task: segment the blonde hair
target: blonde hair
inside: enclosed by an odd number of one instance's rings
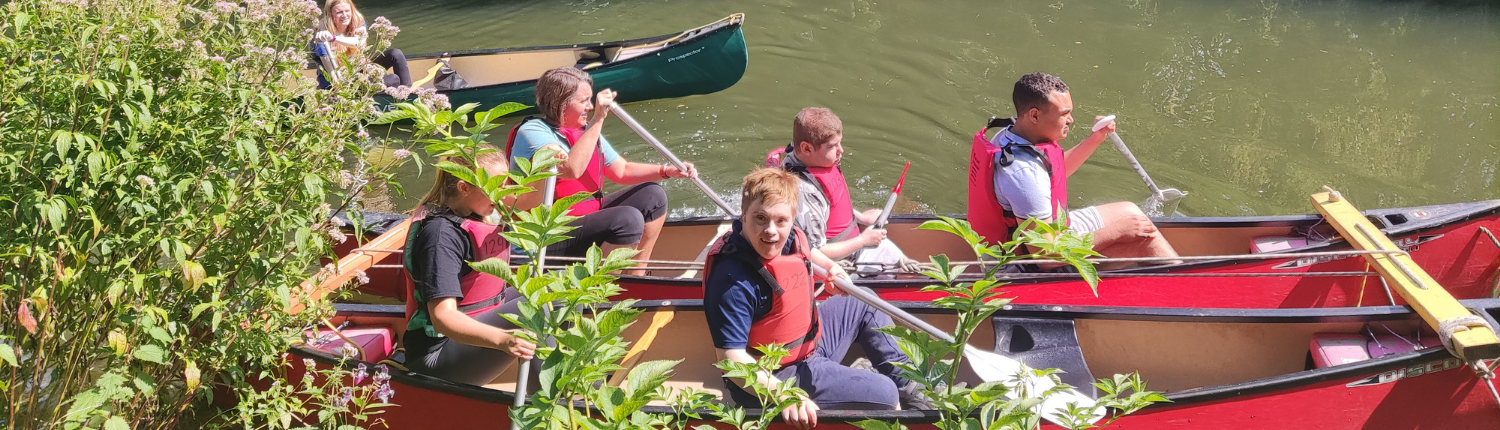
[[[432,187],[413,209],[413,215],[418,210],[425,207],[429,209],[446,208],[448,202],[458,194],[458,185],[461,181],[456,176],[437,168],[438,173]],[[495,146],[488,144],[483,144],[478,147],[487,151],[475,157],[478,164],[484,166],[499,165],[507,170],[509,166],[506,158]],[[468,160],[462,157],[444,157],[439,161],[449,161],[464,167],[472,167]]]
[[[353,36],[355,30],[364,26],[365,22],[363,16],[354,4],[352,0],[329,0],[325,3],[322,16],[318,22],[317,26],[317,30],[330,32],[338,36]],[[336,32],[336,27],[333,21],[333,8],[339,4],[348,4],[352,17],[350,24],[344,33]],[[358,52],[345,52],[344,54],[353,55]],[[354,51],[352,48],[345,51]]]
[[[745,213],[753,202],[760,201],[763,206],[779,203],[785,203],[791,206],[792,212],[796,213],[798,201],[798,180],[795,175],[780,168],[762,167],[753,171],[744,178],[742,189],[741,213]]]
[[[535,91],[536,106],[547,122],[556,126],[561,126],[561,120],[562,112],[568,101],[575,94],[582,84],[588,84],[592,87],[593,81],[589,74],[573,67],[564,67],[549,70],[543,74],[537,83]]]
[[[843,132],[842,121],[830,109],[819,107],[809,107],[803,109],[794,117],[792,142],[795,148],[799,146],[801,142],[807,142],[818,148]]]

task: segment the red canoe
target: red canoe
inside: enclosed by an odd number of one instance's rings
[[[1405,304],[1399,296],[1389,295],[1379,277],[1371,274],[1362,257],[1335,253],[1351,249],[1319,215],[1251,217],[1157,218],[1154,222],[1183,256],[1226,256],[1212,260],[1104,273],[1097,295],[1079,278],[1021,274],[1008,279],[1007,289],[1018,303],[1108,306],[1228,308],[1311,308]],[[1492,232],[1500,230],[1500,200],[1419,207],[1369,210],[1364,213],[1457,299],[1494,297],[1500,286],[1500,245]],[[916,229],[918,225],[935,217],[923,215],[894,216],[888,226],[889,236],[911,257],[944,254],[955,260],[972,260],[966,245],[950,234]],[[653,276],[624,276],[618,283],[627,290],[621,298],[652,299],[700,299],[702,293],[697,271],[679,265],[651,271]],[[689,262],[701,259],[700,252],[724,226],[724,218],[699,218],[668,221],[653,258]],[[916,291],[928,282],[919,275],[895,274],[857,280],[889,300],[931,300],[934,296]],[[369,295],[400,298],[405,276],[396,257],[368,269],[372,282],[360,289]],[[403,216],[369,216],[384,223],[375,231],[397,230],[391,233],[404,239]],[[1252,254],[1327,254],[1305,258],[1247,259]],[[390,238],[383,249],[399,249],[403,241]],[[344,256],[359,245],[350,240],[338,253]]]
[[[1431,347],[1433,334],[1422,332],[1422,321],[1406,307],[1385,306],[1307,309],[1205,309],[1011,305],[971,337],[974,346],[1002,353],[1037,367],[1058,367],[1068,372],[1063,379],[1076,387],[1095,377],[1139,371],[1150,389],[1164,391],[1172,402],[1153,406],[1114,422],[1112,429],[1463,429],[1500,428],[1500,404],[1491,396],[1487,383],[1441,347]],[[514,371],[485,386],[462,385],[414,373],[392,371],[393,406],[379,416],[394,428],[506,428]],[[722,385],[698,300],[639,302],[647,312],[639,320],[651,320],[653,312],[674,311],[676,317],[657,334],[666,339],[697,340],[656,343],[644,353],[644,360],[683,359],[669,385],[717,391]],[[343,332],[365,347],[365,360],[377,361],[390,351],[383,340],[404,326],[403,308],[387,305],[340,305],[335,323],[346,320],[354,324]],[[934,413],[919,411],[879,412],[820,410],[820,429],[854,429],[848,423],[865,419],[896,420],[914,428],[931,429]],[[952,315],[923,301],[897,304],[940,327],[952,326]],[[341,340],[316,346],[298,345],[291,352],[328,367],[338,362],[328,351],[337,350]],[[1463,301],[1493,325],[1500,312],[1500,298]],[[637,339],[648,324],[637,324],[624,334],[627,339]],[[1355,354],[1325,345],[1348,345],[1352,338]],[[648,413],[670,413],[666,406],[649,406]],[[771,428],[791,429],[781,423]]]

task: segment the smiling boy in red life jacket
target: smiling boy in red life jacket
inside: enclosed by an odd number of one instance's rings
[[[1049,222],[1066,212],[1070,230],[1079,234],[1093,233],[1094,249],[1107,257],[1177,257],[1176,252],[1137,205],[1131,202],[1117,202],[1068,211],[1067,178],[1076,171],[1115,128],[1113,123],[1091,134],[1078,145],[1064,152],[1059,145],[1073,122],[1073,102],[1067,85],[1054,76],[1038,72],[1022,76],[1015,84],[1012,96],[1017,115],[1014,120],[996,119],[974,136],[970,156],[967,218],[976,232],[992,244],[1009,240],[1020,222],[1028,218]],[[1003,128],[992,138],[986,139],[986,131],[995,127]]]
[[[862,249],[881,245],[887,234],[883,228],[869,228],[861,232],[858,225],[873,225],[880,216],[882,209],[854,210],[847,183],[839,165],[844,151],[842,142],[843,132],[842,122],[831,110],[819,107],[809,107],[801,110],[793,120],[792,144],[773,151],[767,156],[767,166],[781,168],[796,175],[799,180],[798,210],[795,219],[796,225],[809,235],[809,245],[834,260],[855,260]],[[904,258],[895,258],[899,261],[882,261],[878,263],[916,263]]]
[[[808,244],[808,237],[792,224],[798,203],[795,176],[776,168],[761,168],[746,177],[742,190],[742,214],[730,231],[711,244],[704,275],[704,309],[711,336],[719,358],[744,363],[754,363],[755,347],[773,344],[785,345],[790,354],[779,362],[783,367],[771,375],[761,375],[761,382],[774,383],[792,377],[808,395],[799,405],[783,411],[783,419],[802,429],[816,424],[816,410],[823,408],[847,410],[897,410],[902,404],[930,408],[919,384],[899,378],[893,362],[910,362],[892,337],[877,330],[893,324],[890,317],[855,299],[838,295],[820,304],[815,303],[812,263],[828,269],[831,277],[848,277],[839,266]],[[842,366],[840,362],[854,343],[860,345],[878,373]],[[757,399],[734,381],[725,379],[729,399],[744,407],[759,407]],[[831,293],[843,294],[829,282]]]

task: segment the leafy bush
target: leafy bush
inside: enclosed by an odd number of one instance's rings
[[[351,79],[333,91],[317,91],[312,80],[299,74],[308,62],[306,43],[320,6],[309,0],[249,0],[243,3],[165,0],[15,0],[4,5],[0,27],[0,219],[0,421],[1,426],[17,428],[79,427],[154,428],[221,423],[229,419],[206,405],[252,397],[252,381],[270,384],[281,377],[284,348],[317,316],[315,311],[293,316],[286,312],[331,242],[344,240],[329,219],[329,201],[342,202],[364,172],[344,170],[344,156],[362,154],[354,136],[358,122],[373,115],[367,96],[378,88],[370,71],[351,66]],[[284,409],[246,418],[245,426],[294,424]]]

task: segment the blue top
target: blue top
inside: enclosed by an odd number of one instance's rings
[[[748,349],[750,327],[754,321],[764,317],[772,308],[772,288],[759,274],[755,266],[761,263],[753,247],[743,236],[741,222],[736,220],[730,233],[731,237],[714,259],[713,265],[704,284],[704,310],[715,348],[724,349]],[[796,253],[795,235],[786,242],[782,251],[783,255]]]
[[[1051,180],[1043,161],[1028,151],[1018,150],[1013,152],[1014,159],[1011,165],[1003,167],[998,165],[1000,154],[996,153],[994,184],[997,200],[1001,206],[1013,212],[1019,218],[1049,219],[1053,217],[1053,209],[1051,205]],[[1011,132],[1010,127],[1006,127],[992,139],[991,144],[1000,147],[1010,144],[1026,145],[1030,143],[1023,138]]]
[[[566,150],[571,150],[571,147],[559,133],[555,131],[543,120],[530,120],[524,122],[517,131],[515,141],[512,147],[512,158],[522,158],[530,160],[538,150],[548,145],[558,144]],[[605,167],[611,165],[621,157],[602,134],[597,143],[603,157]],[[519,166],[512,161],[510,169],[513,172],[520,172]]]

